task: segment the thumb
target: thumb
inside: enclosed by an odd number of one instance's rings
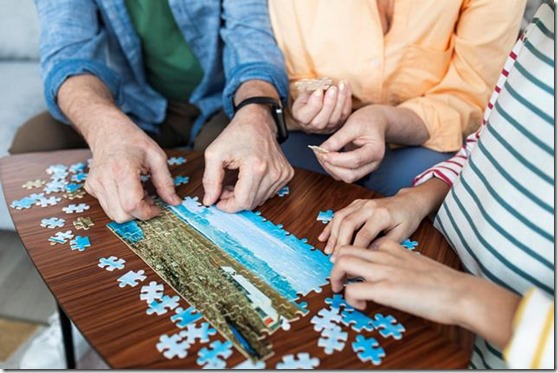
[[[222,162],[219,157],[209,156],[206,151],[205,162],[205,168],[202,182],[205,194],[203,200],[203,204],[207,206],[214,204],[218,199],[222,190],[222,185],[225,173]]]
[[[297,98],[293,104],[293,117],[298,121],[303,124],[307,124],[311,122],[314,118],[320,111],[323,105],[323,90],[317,90],[312,93],[307,91]]]
[[[357,137],[351,127],[346,124],[328,138],[325,142],[320,145],[320,147],[327,150],[331,152],[339,151],[341,149],[346,145],[351,142]]]

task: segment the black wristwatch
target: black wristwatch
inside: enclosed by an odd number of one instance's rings
[[[251,97],[244,100],[234,107],[235,114],[243,107],[247,105],[254,104],[268,105],[277,128],[277,139],[279,143],[282,143],[288,139],[288,133],[285,120],[284,113],[282,106],[279,100],[277,100],[271,97],[257,96],[255,97]]]

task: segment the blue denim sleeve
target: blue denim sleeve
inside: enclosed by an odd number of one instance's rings
[[[223,104],[225,112],[230,118],[233,114],[233,97],[240,84],[250,80],[264,80],[275,86],[285,107],[287,103],[289,85],[283,56],[275,40],[271,26],[266,0],[223,0],[223,12],[224,24],[221,30],[221,36],[224,41],[224,68],[227,81],[223,95]]]
[[[43,79],[45,96],[48,108],[53,117],[65,123],[69,122],[57,104],[57,95],[61,86],[67,78],[77,75],[92,74],[101,79],[111,92],[118,105],[121,100],[120,77],[106,63],[106,31],[101,26],[99,18],[99,12],[94,0],[35,0],[41,27],[40,38],[40,60]]]

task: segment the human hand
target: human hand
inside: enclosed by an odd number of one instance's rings
[[[358,198],[345,208],[335,212],[333,220],[328,223],[318,238],[322,242],[328,240],[324,250],[325,254],[332,254],[331,261],[335,261],[341,247],[352,244],[357,247],[368,248],[382,231],[390,239],[400,242],[411,235],[418,227],[423,218],[427,215],[428,211],[424,211],[417,198],[413,198],[414,193],[409,190],[403,190],[393,197],[363,200]]]
[[[335,179],[350,183],[360,179],[378,168],[384,156],[385,150],[385,134],[387,126],[387,117],[384,113],[383,106],[377,105],[371,105],[362,108],[351,114],[343,126],[326,140],[320,147],[328,151],[327,153],[316,153],[317,159],[324,169]],[[341,151],[344,147],[346,151]]]
[[[309,133],[329,134],[333,132],[343,125],[349,116],[352,110],[352,96],[350,87],[347,81],[340,81],[339,87],[331,86],[326,90],[320,89],[313,91],[303,89],[292,105],[292,117],[304,132]]]
[[[117,114],[102,121],[106,123],[112,122],[110,126],[100,125],[96,131],[89,134],[89,142],[93,155],[93,160],[84,189],[98,200],[106,214],[114,221],[121,223],[137,218],[143,220],[151,219],[160,213],[159,209],[143,189],[140,178],[141,174],[151,174],[151,180],[159,195],[165,202],[175,205],[181,203],[181,199],[177,196],[172,178],[168,169],[166,154],[155,142],[140,129],[124,114]]]
[[[228,212],[235,212],[243,210],[250,210],[262,204],[294,177],[294,171],[284,155],[276,139],[276,128],[268,109],[258,105],[248,105],[238,111],[231,122],[226,128],[205,151],[205,168],[203,182],[205,193],[203,201],[204,205],[211,205],[220,200],[217,204],[218,209]],[[235,186],[224,186],[223,181],[226,169],[233,170],[239,170],[238,180]]]

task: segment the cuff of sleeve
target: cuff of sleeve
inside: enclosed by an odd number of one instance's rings
[[[425,103],[426,98],[420,97],[403,102],[397,106],[411,110],[421,118],[429,134],[429,138],[422,146],[429,149],[440,152],[450,152],[457,151],[462,146],[463,136],[461,126],[461,118],[454,110],[438,102],[432,103],[432,99]]]
[[[252,80],[260,80],[265,81],[273,85],[277,90],[281,100],[283,107],[287,107],[287,103],[289,88],[288,79],[285,71],[276,67],[267,64],[257,63],[250,63],[237,66],[233,69],[230,75],[231,76],[226,85],[223,96],[223,105],[226,115],[231,118],[234,114],[233,98],[237,90],[242,83]]]
[[[65,80],[72,76],[91,74],[103,81],[110,91],[117,105],[121,104],[120,91],[121,81],[117,74],[103,63],[96,61],[81,59],[69,59],[56,64],[48,74],[45,80],[44,87],[46,103],[49,111],[55,119],[59,120],[65,123],[69,123],[69,121],[59,108],[57,101],[58,92]]]
[[[525,294],[515,314],[513,322],[513,335],[509,343],[504,350],[504,357],[510,368],[515,369],[548,369],[554,367],[554,302],[540,290],[533,288]]]

